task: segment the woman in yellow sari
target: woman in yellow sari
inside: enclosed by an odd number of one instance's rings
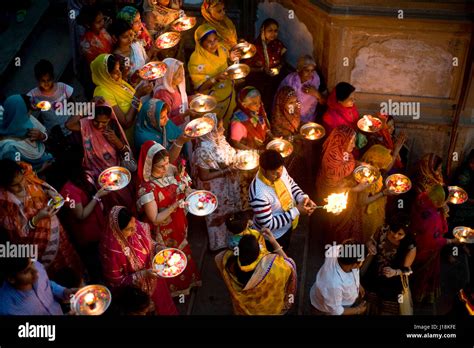
[[[288,258],[268,228],[261,232],[271,243],[276,253],[270,253],[260,245],[254,234],[244,234],[240,240],[238,256],[234,255],[234,250],[223,251],[216,256],[216,262],[231,296],[235,315],[281,315],[286,313],[291,307],[294,302],[297,281],[296,266],[293,260]]]
[[[140,98],[149,94],[152,90],[152,85],[147,83],[143,84],[136,90],[130,85],[126,81],[122,80],[122,74],[120,68],[120,61],[111,54],[100,54],[91,64],[92,80],[96,86],[94,93],[94,97],[102,97],[109,106],[111,106],[118,120],[125,131],[128,140],[133,149],[134,131],[134,123],[140,107]]]
[[[197,28],[195,32],[195,50],[192,54],[188,64],[188,68],[192,82],[196,91],[203,94],[212,95],[217,99],[218,105],[214,111],[217,115],[219,119],[224,119],[224,125],[226,130],[232,114],[236,105],[234,85],[233,81],[228,78],[226,70],[229,65],[228,59],[234,60],[238,56],[237,52],[230,51],[218,42],[216,30],[217,29],[206,23]]]
[[[225,11],[225,5],[223,0],[204,0],[201,6],[201,12],[205,20],[212,26],[216,29],[220,42],[229,50],[237,44],[237,34],[235,26],[226,14]]]
[[[359,202],[365,207],[364,212],[362,217],[364,242],[368,241],[373,234],[385,223],[385,214],[387,201],[387,197],[385,197],[391,193],[386,189],[384,189],[383,179],[382,175],[380,175],[378,179],[367,188],[359,194]],[[368,151],[363,155],[362,160],[363,162],[371,164],[380,170],[381,174],[388,172],[393,165],[396,158],[393,157],[390,150],[382,145],[377,144],[370,147]]]

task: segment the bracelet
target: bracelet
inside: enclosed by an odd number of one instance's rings
[[[101,200],[102,199],[97,196],[95,194],[93,197],[93,200],[97,200],[95,201],[100,202]]]
[[[184,145],[179,145],[175,142],[172,144],[178,148],[182,148],[183,146]]]
[[[280,245],[278,248],[273,251],[276,252],[283,249],[282,245],[281,247]]]
[[[28,225],[30,229],[35,229],[36,227],[36,226],[33,222],[34,217],[28,221]]]

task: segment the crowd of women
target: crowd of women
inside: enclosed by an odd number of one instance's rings
[[[446,189],[441,158],[434,154],[424,156],[411,177],[415,185],[412,191],[395,199],[383,184],[383,177],[394,172],[407,173],[406,135],[395,131],[394,118],[380,114],[384,127],[377,133],[363,134],[356,125],[360,117],[355,102],[355,86],[342,81],[328,94],[311,54],[299,57],[295,70],[285,62],[286,45],[278,39],[279,23],[271,18],[264,20],[255,40],[256,54],[244,62],[252,68],[245,80],[232,80],[225,70],[242,54],[232,48],[239,42],[236,27],[227,15],[223,0],[204,0],[191,45],[185,37],[175,49],[159,50],[153,43],[181,15],[182,0],[145,0],[141,6],[117,6],[117,13],[101,9],[99,1],[70,1],[69,7],[78,14],[71,22],[75,71],[90,102],[94,103],[94,115],[63,114],[57,110],[62,104],[76,101],[72,86],[55,81],[54,68],[48,60],[40,60],[33,68],[38,85],[25,94],[9,96],[4,102],[0,128],[0,222],[2,240],[39,245],[38,259],[44,266],[50,278],[67,287],[75,288],[86,283],[103,283],[113,291],[120,313],[179,314],[174,303],[201,285],[200,273],[188,240],[188,220],[186,206],[181,203],[194,189],[210,190],[218,197],[218,208],[205,218],[211,251],[218,251],[216,262],[229,291],[236,314],[284,314],[291,308],[296,292],[296,264],[286,254],[269,230],[258,231],[250,221],[253,213],[249,206],[249,185],[259,173],[259,168],[246,171],[236,169],[237,153],[242,150],[263,151],[269,141],[278,137],[292,141],[294,153],[283,161],[288,174],[320,203],[331,193],[348,191],[347,209],[337,215],[322,212],[312,215],[310,234],[322,235],[326,244],[341,243],[349,237],[367,245],[371,261],[361,281],[371,296],[373,313],[387,312],[397,299],[402,283],[397,275],[412,273],[410,283],[415,301],[436,301],[440,294],[440,254],[446,244],[457,243],[457,239],[447,238],[448,226],[468,224],[474,215],[472,198],[448,216]],[[210,133],[197,139],[186,136],[183,131],[189,121],[201,115],[190,109],[189,104],[195,94],[213,95],[218,104],[209,115],[215,126]],[[185,271],[176,278],[160,278],[151,267],[152,257],[163,248],[178,248],[185,254],[188,262]],[[131,183],[121,191],[108,191],[99,186],[98,177],[106,168],[123,166],[132,173]],[[368,162],[383,174],[372,184],[357,184],[352,174],[357,165]],[[471,152],[455,181],[473,197],[474,157]],[[146,63],[156,60],[166,63],[165,75],[153,82],[140,79],[138,72]],[[326,138],[316,142],[299,137],[300,126],[308,122],[319,122],[326,129]],[[66,204],[59,211],[47,203],[58,194],[66,198]],[[50,102],[51,109],[43,110],[36,105],[43,101]]]

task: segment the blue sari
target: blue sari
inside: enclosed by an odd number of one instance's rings
[[[152,140],[159,143],[169,150],[174,141],[182,134],[182,130],[178,127],[169,119],[164,127],[160,127],[160,114],[165,104],[163,101],[156,99],[150,99],[144,103],[137,117],[135,132],[135,150],[139,153],[142,145],[148,140]]]
[[[10,159],[14,161],[23,161],[31,164],[35,171],[40,170],[45,162],[53,160],[53,156],[46,151],[45,146],[41,141],[32,141],[27,138],[28,129],[37,129],[46,134],[46,129],[41,123],[32,116],[28,114],[28,109],[21,95],[13,95],[5,99],[3,116],[0,119],[0,159]]]

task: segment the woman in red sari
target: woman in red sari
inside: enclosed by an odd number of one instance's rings
[[[440,282],[441,260],[441,250],[445,245],[450,244],[457,243],[458,239],[446,239],[442,236],[448,231],[447,219],[446,193],[442,185],[435,185],[427,192],[423,192],[419,194],[412,209],[412,216],[411,225],[416,238],[417,252],[413,267],[413,300],[417,302],[423,302],[434,303],[441,294]]]
[[[165,280],[157,275],[152,268],[152,259],[157,251],[155,248],[155,242],[151,239],[150,226],[135,219],[125,207],[120,206],[116,206],[110,211],[108,227],[105,234],[102,239],[100,244],[102,263],[105,278],[108,285],[112,288],[116,289],[131,286],[135,286],[139,288],[150,296],[155,305],[155,310],[158,315],[177,315],[178,312],[171,297]]]
[[[183,169],[179,172],[177,168],[169,163],[169,154],[162,145],[153,141],[147,141],[142,145],[139,161],[138,177],[140,181],[137,204],[139,211],[143,213],[147,222],[154,226],[152,235],[160,246],[167,248],[177,248],[184,252],[188,261],[186,269],[180,276],[166,279],[172,296],[188,295],[193,287],[201,285],[200,276],[193,258],[187,238],[188,224],[184,207],[184,200],[190,192],[191,179]]]
[[[230,143],[235,149],[249,150],[253,149],[258,150],[264,149],[264,145],[267,139],[271,137],[270,126],[261,98],[261,94],[255,87],[247,86],[240,91],[238,100],[239,108],[234,113],[230,123]]]
[[[334,128],[344,125],[356,130],[358,129],[356,124],[359,118],[359,114],[355,105],[355,100],[354,96],[355,92],[355,87],[346,82],[340,82],[330,94],[327,102],[328,108],[323,117],[323,124],[326,130],[326,134],[329,135]]]
[[[29,164],[22,162],[16,162],[5,159],[0,161],[0,227],[7,232],[9,239],[12,243],[37,245],[38,259],[46,269],[51,279],[62,270],[68,268],[74,271],[77,276],[82,277],[83,269],[81,262],[56,214],[59,210],[48,206],[48,201],[53,197],[58,195],[55,189],[45,182],[37,177]]]

